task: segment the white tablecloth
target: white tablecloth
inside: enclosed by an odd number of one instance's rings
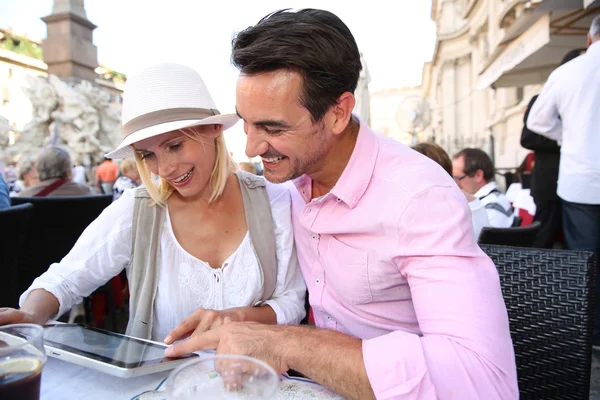
[[[149,375],[125,379],[116,377],[50,357],[49,356],[42,373],[41,400],[107,400],[128,400],[145,391],[155,389],[170,371],[161,372]],[[296,400],[337,399],[341,398],[318,384],[286,377],[281,377],[277,399]]]

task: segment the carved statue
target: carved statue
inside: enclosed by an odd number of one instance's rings
[[[83,81],[75,86],[75,90],[84,95],[88,100],[89,104],[95,108],[99,116],[100,126],[98,138],[105,154],[117,146],[122,136],[121,131],[121,124],[120,111],[116,108],[114,104],[110,103],[110,96],[108,92],[93,85],[88,81]]]
[[[14,145],[8,148],[8,155],[13,158],[19,154],[25,155],[34,154],[42,147],[49,144],[64,146],[70,151],[73,161],[89,167],[103,159],[103,155],[115,147],[121,135],[120,126],[120,113],[110,101],[109,93],[85,80],[73,86],[51,74],[47,79],[38,77],[27,76],[27,84],[23,89],[31,102],[33,110],[32,119],[24,128],[20,136]],[[0,149],[3,145],[2,124],[0,120]]]
[[[19,138],[14,145],[8,148],[7,155],[10,159],[20,154],[28,155],[37,153],[37,150],[47,144],[49,128],[51,121],[51,113],[58,105],[58,98],[53,88],[45,78],[33,76],[26,76],[26,85],[21,88],[32,103],[32,117],[31,121],[27,123],[20,134]]]
[[[12,129],[13,130],[9,122],[5,117],[1,116],[0,117],[0,149],[2,149],[6,148],[9,144],[9,133]]]

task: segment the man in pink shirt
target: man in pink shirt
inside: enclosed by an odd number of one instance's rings
[[[397,142],[375,133],[351,114],[355,104],[354,94],[361,66],[357,45],[347,27],[334,15],[322,9],[276,12],[236,36],[233,46],[233,62],[241,71],[237,86],[237,109],[248,137],[247,155],[262,157],[265,177],[273,182],[291,181],[293,223],[299,261],[309,292],[317,329],[301,326],[273,326],[235,321],[235,316],[225,317],[226,323],[193,336],[190,340],[174,345],[167,354],[176,355],[203,348],[216,348],[218,353],[243,354],[265,360],[279,372],[294,369],[350,399],[517,399],[518,395],[515,361],[506,311],[495,266],[475,243],[468,207],[464,195],[444,170],[432,161]]]

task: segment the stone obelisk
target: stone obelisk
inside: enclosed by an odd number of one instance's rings
[[[42,41],[43,61],[48,65],[48,74],[52,74],[68,81],[78,81],[83,79],[94,82],[96,78],[95,70],[98,65],[97,56],[97,48],[93,43],[93,30],[97,27],[88,20],[84,6],[84,0],[54,0],[52,12],[48,16],[41,18],[47,25],[47,38]]]

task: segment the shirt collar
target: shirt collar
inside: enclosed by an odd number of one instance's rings
[[[597,41],[593,43],[587,48],[585,55],[592,54],[595,56],[596,52],[600,53],[600,41]]]
[[[479,198],[487,195],[493,190],[497,188],[496,183],[497,182],[492,181],[481,187],[474,195],[474,197]]]
[[[337,197],[339,201],[345,202],[350,208],[354,208],[364,194],[370,182],[374,169],[379,148],[377,139],[374,132],[365,124],[360,121],[357,117],[353,115],[360,125],[356,144],[348,163],[339,179],[330,192],[333,195]],[[304,175],[292,181],[306,202],[310,202],[312,181],[309,176]]]

